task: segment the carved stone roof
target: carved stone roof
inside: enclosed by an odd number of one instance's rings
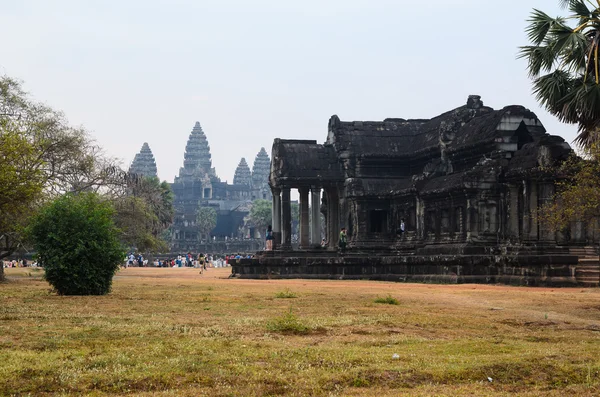
[[[179,177],[176,178],[176,182],[180,179],[188,180],[195,179],[203,179],[205,175],[214,176],[216,171],[212,168],[210,148],[207,139],[199,122],[196,122],[189,136],[184,155],[184,162],[183,167],[180,168]]]
[[[211,158],[210,147],[204,132],[199,122],[196,122],[189,136],[184,155],[184,168],[188,169],[201,168],[207,173],[209,173],[211,169]]]
[[[144,142],[140,152],[136,154],[134,159],[129,169],[130,173],[151,177],[157,177],[157,169],[154,156],[148,144],[149,143]]]
[[[345,183],[348,195],[368,195],[389,196],[417,190],[425,195],[453,189],[466,188],[476,183],[494,183],[505,175],[538,172],[540,167],[564,158],[571,150],[562,138],[549,135],[535,114],[522,106],[508,106],[498,110],[484,106],[479,96],[471,95],[464,105],[430,119],[386,119],[380,122],[366,121],[343,122],[336,116],[331,116],[326,143],[322,145],[312,141],[275,139],[273,148],[270,184],[274,187],[298,187],[310,184],[321,185]]]
[[[343,172],[333,147],[318,144],[313,140],[293,140],[275,139],[273,146],[270,180],[271,186],[276,186],[290,181],[294,187],[301,185],[319,185],[323,182],[339,182],[343,181]]]
[[[246,158],[242,158],[236,169],[234,176],[233,185],[245,185],[250,186],[252,183],[252,175],[249,167],[245,159]]]
[[[268,179],[270,171],[270,165],[271,161],[264,147],[262,147],[259,152],[256,156],[253,166],[252,171],[252,184],[255,189],[268,185]]]

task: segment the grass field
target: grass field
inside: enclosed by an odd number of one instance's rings
[[[0,285],[0,396],[54,395],[227,396],[541,396],[600,396],[600,291],[596,289],[559,289],[477,285],[428,285],[363,281],[249,280],[227,279],[229,269],[211,269],[203,275],[192,269],[129,268],[116,274],[112,294],[100,297],[64,297],[53,294],[38,269],[5,269],[9,282]]]

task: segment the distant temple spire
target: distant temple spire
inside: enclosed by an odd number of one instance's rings
[[[262,187],[262,186],[267,184],[270,171],[270,159],[264,147],[261,148],[254,161],[252,172],[252,178],[253,186],[256,188]]]
[[[246,158],[242,158],[236,169],[233,184],[236,185],[245,185],[250,186],[252,183],[252,175],[249,167],[245,159]]]
[[[205,175],[212,176],[216,176],[215,170],[212,167],[210,148],[205,134],[199,122],[197,120],[189,136],[184,155],[184,163],[179,172],[179,178],[187,179],[192,178],[196,179],[204,177]]]
[[[149,177],[157,177],[157,168],[153,154],[147,142],[144,142],[140,152],[136,154],[134,159],[129,169],[129,173],[141,175]]]
[[[202,128],[199,122],[197,120],[190,134],[186,147],[184,157],[184,168],[187,170],[192,170],[199,167],[203,169],[206,173],[210,173],[212,164],[209,144]]]

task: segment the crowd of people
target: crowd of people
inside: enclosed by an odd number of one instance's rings
[[[245,258],[253,258],[253,254],[243,254],[239,253],[226,255],[213,255],[201,253],[197,254],[190,253],[177,255],[176,257],[162,258],[157,258],[150,262],[140,253],[132,253],[128,254],[124,262],[123,267],[164,267],[177,268],[188,267],[199,268],[203,271],[212,268],[217,268],[231,266],[230,261]]]
[[[35,261],[30,262],[26,259],[20,259],[18,260],[3,260],[3,268],[9,268],[30,267],[37,267],[39,266],[37,262]]]

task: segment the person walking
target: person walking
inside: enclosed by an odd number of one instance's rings
[[[265,234],[266,240],[266,250],[268,251],[272,251],[273,249],[273,235],[272,226],[270,225],[269,224]]]

